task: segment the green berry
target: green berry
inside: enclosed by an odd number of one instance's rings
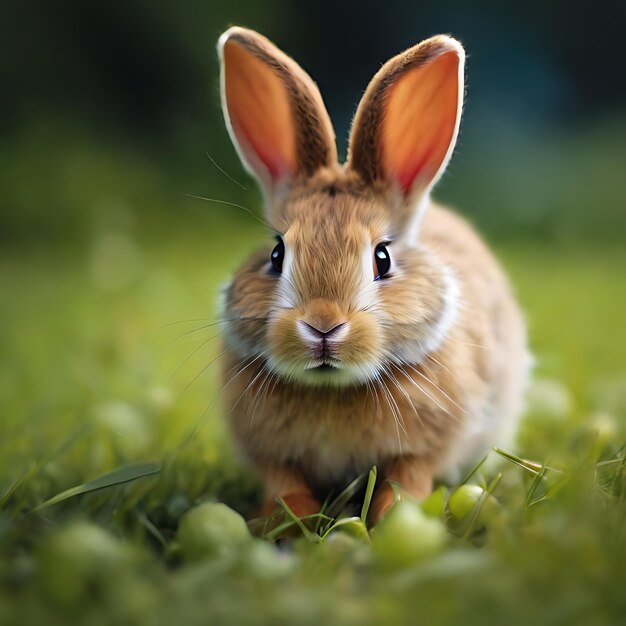
[[[451,495],[448,501],[448,510],[453,517],[457,520],[463,520],[471,513],[485,492],[480,486],[475,485],[465,484],[457,488]]]
[[[252,539],[245,521],[238,513],[221,503],[205,503],[190,510],[181,518],[177,536],[183,556],[191,560],[206,558],[218,558],[238,552],[241,547],[249,543]]]
[[[440,551],[444,546],[447,540],[446,530],[440,521],[425,514],[417,503],[405,500],[397,503],[390,509],[374,529],[372,533],[372,550],[379,563],[385,568],[396,569],[406,567],[431,557]]]

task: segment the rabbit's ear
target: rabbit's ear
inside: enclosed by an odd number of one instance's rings
[[[218,47],[221,63],[221,86],[222,106],[229,132],[242,161],[249,171],[260,180],[266,193],[271,197],[282,188],[291,184],[297,178],[311,176],[319,167],[336,163],[337,155],[333,129],[317,86],[299,66],[264,37],[254,31],[234,26],[220,36]]]
[[[443,173],[455,145],[461,114],[464,86],[464,51],[459,42],[447,36],[437,36],[426,40],[388,61],[373,78],[362,99],[353,122],[349,147],[349,167],[360,174],[367,183],[387,185],[406,197],[414,198],[427,193]]]

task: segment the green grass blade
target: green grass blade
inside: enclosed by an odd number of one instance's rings
[[[493,450],[499,455],[508,461],[534,474],[537,474],[541,472],[543,468],[550,471],[562,473],[559,469],[547,466],[547,465],[521,458],[498,447],[494,447]]]
[[[167,548],[167,542],[160,531],[158,529],[149,519],[143,511],[139,511],[137,515],[140,523],[144,526],[151,536],[155,538],[164,548]]]
[[[358,493],[366,479],[366,474],[364,473],[356,478],[345,488],[333,500],[327,507],[324,512],[328,515],[334,518],[339,516],[352,498]]]
[[[596,470],[595,481],[596,487],[600,492],[610,496],[624,498],[626,494],[626,451],[622,448],[614,458],[602,461],[596,464]]]
[[[370,538],[366,524],[363,523],[360,517],[352,516],[354,517],[342,518],[335,521],[326,531],[322,536],[322,540],[325,540],[334,532],[341,529],[349,535],[365,542],[370,543]]]
[[[361,521],[366,524],[367,515],[370,507],[374,489],[376,483],[377,475],[377,469],[375,465],[369,472],[367,487],[361,512]]]
[[[267,531],[262,534],[263,539],[272,542],[276,540],[282,533],[294,527],[297,524],[290,518],[289,520],[280,524],[271,530]]]
[[[6,504],[10,499],[14,493],[18,490],[21,485],[24,484],[26,477],[22,477],[13,483],[9,488],[4,494],[5,495],[0,496],[0,510],[2,510]]]
[[[352,516],[334,520],[333,519],[333,523],[320,535],[324,541],[335,529],[344,525],[357,522],[361,524],[361,517]]]
[[[484,490],[484,492],[476,504],[471,514],[469,522],[463,534],[463,538],[468,538],[471,536],[475,529],[483,507],[487,499],[492,495],[502,478],[502,473],[499,473]]]
[[[137,480],[141,478],[159,473],[161,469],[160,463],[149,462],[123,467],[86,483],[73,487],[62,492],[45,501],[33,509],[32,512],[36,512],[78,495],[92,492]]]
[[[283,499],[279,497],[277,501],[286,512],[293,522],[298,526],[305,537],[310,541],[314,543],[317,543],[321,541],[320,536],[310,531],[304,523],[291,509]]]
[[[460,484],[461,485],[468,483],[471,478],[475,475],[485,462],[489,455],[485,455],[468,473]]]
[[[546,499],[546,494],[542,493],[537,496],[537,491],[544,480],[547,470],[547,466],[544,464],[540,471],[535,475],[526,495],[525,502],[526,509]]]
[[[52,451],[34,464],[26,474],[12,484],[9,488],[0,498],[0,511],[4,508],[13,496],[25,485],[48,463],[61,455],[67,450],[81,437],[91,428],[81,425],[69,438],[62,442],[58,448]],[[13,513],[17,515],[19,505]]]
[[[411,496],[407,492],[398,482],[388,479],[387,482],[391,488],[393,493],[394,499],[394,503],[406,499],[411,499]]]

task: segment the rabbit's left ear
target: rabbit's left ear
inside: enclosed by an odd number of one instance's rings
[[[289,187],[297,180],[312,176],[319,168],[336,163],[337,155],[333,128],[316,84],[295,62],[259,33],[241,27],[232,27],[220,37],[218,48],[221,61],[221,85],[222,105],[230,135],[243,163],[260,181],[268,199],[273,199],[281,190]]]
[[[403,197],[418,200],[420,195],[426,194],[443,173],[453,151],[460,123],[464,86],[464,51],[459,42],[449,36],[437,36],[426,40],[388,61],[373,78],[361,101],[353,122],[349,147],[349,167],[359,173],[366,183],[387,185]]]

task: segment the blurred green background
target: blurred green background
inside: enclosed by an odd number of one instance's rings
[[[230,450],[222,425],[215,376],[220,331],[210,326],[220,284],[250,251],[269,242],[268,234],[245,212],[229,205],[190,198],[195,195],[243,205],[260,214],[260,194],[242,169],[226,133],[219,104],[216,40],[230,24],[246,25],[267,35],[302,65],[318,83],[336,128],[341,155],[345,155],[350,118],[372,74],[392,55],[434,33],[447,32],[459,38],[468,50],[467,99],[458,148],[434,196],[465,214],[485,235],[507,267],[527,315],[537,365],[531,412],[561,416],[558,428],[531,429],[521,443],[525,453],[558,456],[568,433],[586,421],[601,419],[623,437],[626,423],[626,281],[626,82],[623,78],[625,3],[601,1],[584,11],[565,1],[515,3],[481,2],[291,2],[287,0],[60,2],[3,0],[0,7],[0,504],[1,581],[18,587],[28,576],[28,556],[46,528],[85,515],[125,536],[137,537],[143,527],[133,516],[145,504],[157,526],[174,529],[179,515],[199,497],[219,497],[249,515],[258,501],[258,487]],[[163,460],[167,471],[146,487],[87,499],[50,514],[46,522],[16,523],[20,514],[61,490],[128,462]],[[233,183],[220,168],[244,185]]]

